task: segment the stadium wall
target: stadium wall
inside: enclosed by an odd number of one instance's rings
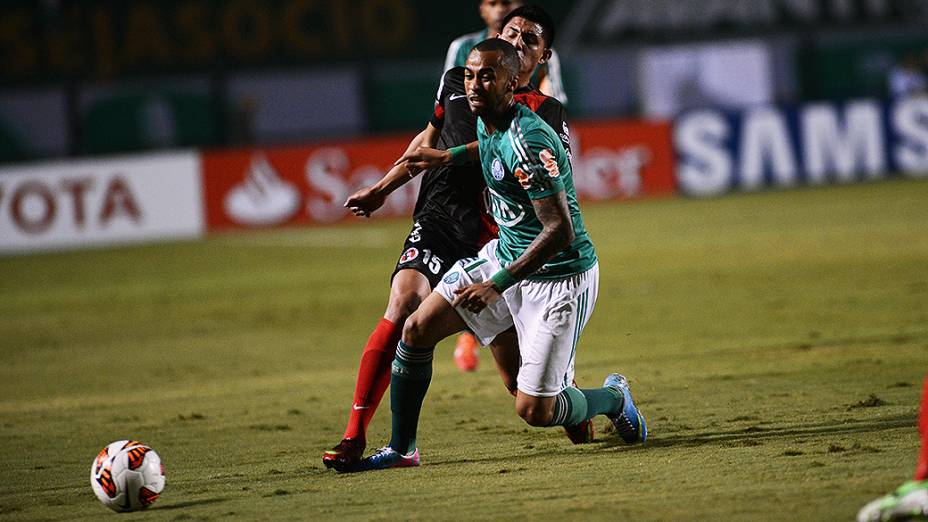
[[[214,232],[322,224],[351,221],[350,213],[341,205],[350,193],[381,178],[408,143],[409,135],[280,147],[180,152],[29,165],[0,169],[0,253],[76,248],[159,240],[199,238]],[[800,186],[875,180],[893,176],[928,177],[928,97],[893,100],[860,99],[842,103],[814,103],[797,106],[763,105],[740,111],[702,108],[684,113],[673,121],[606,121],[578,123],[570,129],[576,189],[583,201],[618,201],[680,194],[699,197]],[[415,181],[392,195],[378,217],[409,216],[414,206],[418,185]]]

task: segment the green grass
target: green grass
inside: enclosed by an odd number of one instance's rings
[[[409,225],[401,221],[218,237],[202,242],[4,258],[0,266],[0,520],[90,519],[106,514],[88,485],[90,461],[107,442],[123,438],[143,439],[160,453],[167,468],[167,491],[151,510],[121,520],[294,519],[395,519],[847,520],[868,499],[891,489],[911,475],[919,443],[915,425],[922,380],[928,367],[928,182],[893,182],[694,200],[676,199],[585,207],[585,217],[601,258],[601,295],[578,352],[577,380],[597,386],[605,374],[618,370],[628,375],[652,434],[646,447],[626,447],[603,433],[606,420],[596,419],[600,443],[572,447],[560,431],[529,428],[518,418],[488,359],[474,375],[455,371],[447,343],[437,349],[433,384],[425,403],[419,437],[423,467],[343,476],[322,469],[320,454],[340,438],[350,403],[360,348],[385,307],[388,277]],[[389,409],[385,404],[371,426],[372,446],[388,439]]]

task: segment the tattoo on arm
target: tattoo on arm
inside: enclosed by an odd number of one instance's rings
[[[528,247],[507,269],[515,279],[521,280],[533,274],[547,262],[570,245],[574,238],[574,233],[565,192],[561,191],[550,196],[532,201],[535,212],[544,228]]]

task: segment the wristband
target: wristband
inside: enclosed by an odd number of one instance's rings
[[[493,281],[494,285],[499,291],[501,293],[518,282],[505,268],[502,268],[491,277],[491,281]]]
[[[468,156],[467,152],[466,145],[461,145],[447,149],[450,154],[451,158],[451,165],[463,165],[468,162]]]

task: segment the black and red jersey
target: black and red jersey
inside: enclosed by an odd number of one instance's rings
[[[516,102],[527,106],[547,123],[557,134],[570,158],[571,153],[569,129],[566,119],[566,111],[560,101],[553,97],[547,96],[533,86],[529,85],[516,90],[514,98]]]
[[[414,213],[414,219],[418,220],[426,213],[437,213],[457,222],[457,234],[461,240],[481,245],[495,235],[496,225],[486,212],[484,194],[485,184],[478,162],[472,162],[465,165],[432,169],[424,173]],[[464,88],[464,67],[455,67],[444,73],[430,124],[440,131],[437,148],[442,150],[476,141],[476,117],[470,109]],[[531,85],[515,90],[515,101],[527,106],[553,128],[570,154],[570,141],[565,109],[557,99],[545,95]]]

